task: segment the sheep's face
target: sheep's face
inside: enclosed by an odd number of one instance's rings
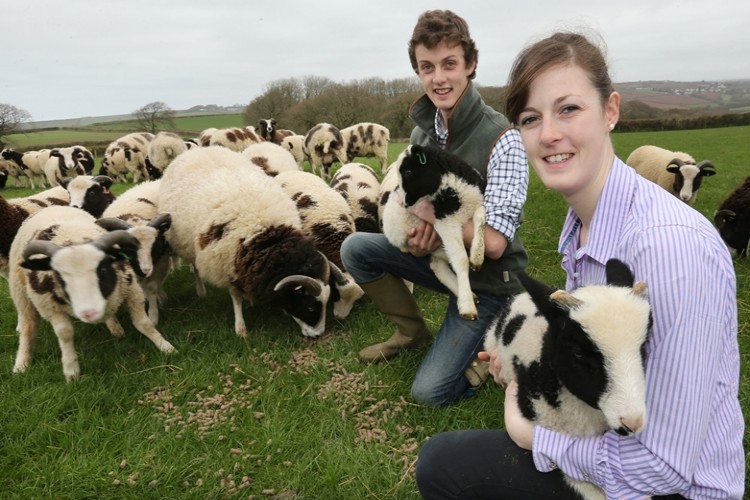
[[[719,210],[714,217],[714,222],[718,230],[721,237],[727,246],[730,252],[733,257],[746,257],[750,249],[750,221],[745,220],[745,216],[730,210]]]
[[[674,174],[673,191],[683,201],[690,204],[694,202],[697,196],[697,192],[701,185],[704,177],[714,175],[716,172],[713,164],[708,161],[704,161],[697,165],[693,163],[684,163],[678,159],[674,159],[667,167],[667,171]]]

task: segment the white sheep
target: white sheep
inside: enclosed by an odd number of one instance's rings
[[[18,314],[19,347],[13,370],[14,374],[24,372],[28,367],[41,316],[50,323],[58,339],[62,355],[63,372],[67,382],[79,378],[80,369],[73,342],[74,328],[72,316],[86,323],[105,323],[112,335],[121,336],[124,332],[115,314],[123,304],[127,307],[134,326],[162,352],[170,353],[176,350],[156,329],[143,308],[144,294],[135,281],[128,259],[135,258],[138,241],[125,231],[107,232],[96,224],[94,218],[84,211],[69,207],[48,207],[26,220],[19,230],[10,250],[10,293]]]
[[[30,151],[22,153],[9,148],[5,148],[0,153],[0,157],[5,160],[13,161],[24,174],[28,178],[31,189],[37,189],[34,180],[37,176],[41,180],[40,185],[43,187],[47,185],[47,180],[44,173],[44,166],[49,156],[50,152],[49,148],[37,151]]]
[[[304,170],[304,164],[305,160],[310,160],[310,157],[305,148],[305,135],[292,135],[287,137],[282,140],[280,145],[291,153],[297,163],[299,170]]]
[[[710,160],[705,160],[697,164],[693,157],[683,152],[674,152],[656,146],[646,145],[637,148],[631,153],[626,162],[630,166],[634,168],[641,176],[656,183],[672,194],[688,204],[693,204],[697,196],[697,192],[701,185],[703,177],[713,176],[716,172],[714,164]]]
[[[385,172],[388,165],[388,147],[390,139],[390,132],[385,126],[375,123],[363,122],[341,129],[341,134],[346,145],[347,162],[351,162],[358,157],[375,157],[380,161],[381,167],[380,166],[381,174]]]
[[[281,172],[288,171],[299,171],[297,163],[289,151],[275,143],[266,141],[250,145],[243,150],[241,154],[249,160],[254,165],[262,169],[268,175],[273,177]]]
[[[261,142],[260,138],[255,132],[254,126],[246,127],[233,127],[218,129],[213,127],[205,129],[199,134],[198,140],[198,144],[203,147],[215,146],[217,145],[225,147],[233,151],[240,152],[251,144]]]
[[[65,177],[72,177],[78,175],[89,175],[93,169],[94,161],[92,153],[85,147],[76,145],[74,146],[59,148],[54,148],[49,151],[48,158],[44,164],[44,172],[49,186],[55,186],[59,185],[61,179]]]
[[[363,296],[364,292],[344,268],[340,253],[340,249],[344,239],[356,230],[350,207],[345,199],[335,190],[327,185],[324,180],[313,174],[297,170],[280,173],[274,178],[295,203],[300,214],[302,231],[311,238],[317,249],[325,255],[331,265],[333,314],[338,319],[346,319],[355,302]]]
[[[160,211],[172,215],[172,226],[167,232],[167,239],[177,255],[192,265],[200,278],[215,286],[229,289],[234,311],[236,335],[246,337],[247,329],[242,312],[243,297],[247,297],[255,306],[281,308],[297,322],[305,336],[316,337],[324,333],[326,306],[331,292],[329,284],[330,266],[327,259],[315,247],[312,241],[302,233],[300,217],[294,203],[276,182],[238,153],[223,147],[215,146],[190,150],[177,157],[165,172],[160,193]]]
[[[383,232],[390,243],[404,252],[408,252],[407,233],[409,229],[418,225],[420,221],[409,211],[425,200],[431,202],[435,213],[434,227],[442,241],[442,247],[430,255],[430,266],[438,279],[456,296],[459,314],[465,319],[476,320],[478,316],[469,277],[470,268],[477,271],[484,262],[484,238],[485,216],[483,191],[484,181],[482,175],[458,157],[437,148],[409,145],[390,168],[386,176],[397,176],[397,186],[387,199],[383,209]],[[463,240],[462,226],[468,220],[472,220],[474,232],[468,255]]]
[[[138,240],[139,244],[137,259],[132,262],[146,298],[149,318],[156,326],[159,321],[159,303],[167,299],[163,285],[172,267],[172,253],[164,234],[171,224],[170,214],[160,214],[159,206],[160,179],[142,183],[129,189],[116,198],[104,211],[97,221],[98,225],[110,231],[117,230],[126,230]]]
[[[378,205],[381,185],[375,172],[367,165],[360,163],[347,163],[338,170],[331,180],[330,186],[341,194],[350,206],[357,232],[382,232],[379,224]]]
[[[607,285],[586,285],[571,292],[553,289],[520,272],[518,277],[527,292],[519,295],[491,321],[486,331],[484,351],[497,353],[501,368],[500,379],[506,384],[515,379],[518,385],[518,405],[525,418],[555,431],[576,436],[595,436],[611,429],[625,437],[642,431],[646,425],[645,380],[645,363],[643,352],[651,322],[650,306],[646,296],[646,283],[635,283],[631,271],[620,260],[612,259],[606,263]],[[603,491],[591,483],[576,481],[566,476],[566,480],[586,498],[604,499]]]
[[[62,206],[68,205],[70,200],[68,191],[62,187],[57,186],[28,197],[7,199],[0,196],[0,238],[0,276],[6,279],[8,278],[8,258],[11,245],[22,223],[29,217],[44,208],[55,205]]]
[[[146,160],[146,168],[150,179],[156,179],[160,178],[163,172],[174,159],[180,154],[188,150],[194,143],[185,140],[175,133],[166,131],[160,131],[155,136],[148,144]]]
[[[337,161],[343,164],[348,163],[346,152],[346,145],[339,129],[333,125],[328,123],[319,123],[312,127],[305,136],[304,146],[310,157],[312,172],[327,181],[331,178],[330,172],[332,164]]]

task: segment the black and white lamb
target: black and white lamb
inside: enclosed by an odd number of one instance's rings
[[[128,175],[132,176],[132,182],[136,183],[143,179],[149,179],[145,160],[150,142],[155,136],[148,132],[134,132],[121,137],[111,142],[105,150],[104,156],[99,173],[124,183],[128,181]]]
[[[104,175],[91,176],[85,175],[81,175],[71,178],[62,178],[59,185],[68,191],[69,197],[69,205],[83,210],[98,218],[110,204],[114,201],[116,197],[109,189],[112,184],[112,179]]]
[[[714,223],[718,230],[720,235],[732,254],[737,257],[746,257],[750,251],[750,177],[747,177],[721,204],[714,216]]]
[[[483,176],[460,158],[437,148],[409,145],[389,168],[387,176],[396,175],[396,187],[387,199],[383,211],[383,231],[389,242],[403,251],[408,252],[407,231],[420,223],[419,219],[409,211],[420,203],[428,200],[434,206],[435,218],[434,227],[442,242],[442,247],[431,254],[430,266],[438,279],[456,296],[459,314],[465,319],[476,320],[478,316],[468,272],[479,269],[484,261],[484,243],[485,213],[483,192],[485,185]],[[463,241],[463,224],[472,219],[474,234],[468,254]]]
[[[380,161],[382,174],[386,171],[388,164],[388,147],[390,139],[390,133],[389,129],[382,125],[375,123],[367,122],[363,122],[341,129],[341,134],[346,145],[347,162],[351,162],[358,157],[375,157]]]
[[[569,293],[551,288],[522,273],[517,274],[527,292],[519,294],[490,324],[486,332],[484,348],[487,352],[497,351],[502,370],[500,377],[505,384],[515,379],[518,385],[518,407],[525,418],[553,430],[575,436],[593,436],[612,430],[625,437],[642,431],[646,424],[644,348],[651,325],[651,313],[644,282],[634,283],[634,277],[626,264],[614,258],[606,263],[607,285],[586,285]],[[604,498],[603,490],[592,484],[565,477],[585,498]]]
[[[149,317],[156,326],[159,321],[159,304],[167,299],[163,285],[172,267],[172,253],[164,234],[171,224],[171,215],[159,213],[160,179],[142,183],[129,189],[116,198],[104,211],[96,223],[109,231],[118,230],[126,230],[138,240],[139,246],[137,257],[132,263],[140,284],[143,288],[147,303]]]
[[[337,161],[343,165],[348,162],[346,151],[346,145],[342,135],[339,129],[333,125],[328,123],[319,123],[314,126],[306,133],[305,138],[304,146],[310,158],[312,172],[328,182],[331,176],[330,170],[333,164]]]
[[[379,221],[378,206],[381,185],[376,174],[373,169],[363,163],[347,163],[338,170],[330,182],[330,186],[341,194],[350,206],[354,220],[356,231],[377,233],[381,232]]]
[[[330,266],[325,256],[317,250],[312,240],[301,232],[300,216],[294,203],[278,184],[241,154],[219,146],[190,149],[176,158],[165,172],[160,191],[160,211],[172,215],[172,225],[165,235],[176,254],[192,265],[198,277],[215,286],[229,289],[234,309],[235,331],[238,336],[246,337],[247,329],[242,312],[242,301],[245,296],[256,306],[279,308],[291,315],[306,336],[319,337],[325,330],[326,307],[331,293],[329,282]]]
[[[126,231],[109,232],[95,224],[95,218],[84,211],[70,207],[48,207],[26,220],[21,227],[11,247],[9,283],[11,296],[18,314],[19,347],[13,369],[14,373],[25,372],[30,362],[40,316],[50,323],[58,339],[62,355],[63,373],[67,381],[76,380],[81,373],[73,341],[74,333],[73,317],[90,324],[104,323],[114,336],[123,336],[124,330],[115,315],[122,305],[126,305],[135,328],[151,340],[160,351],[170,353],[175,351],[174,347],[158,332],[144,310],[144,293],[136,282],[129,260],[134,258],[138,247],[138,241]]]
[[[637,171],[642,176],[656,183],[666,190],[686,203],[690,204],[694,203],[703,178],[716,174],[715,166],[711,161],[705,160],[697,164],[694,158],[685,152],[675,152],[652,145],[637,147],[629,156],[626,163]]]

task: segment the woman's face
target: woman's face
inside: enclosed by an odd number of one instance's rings
[[[568,64],[550,67],[539,75],[531,84],[528,101],[518,120],[526,152],[535,171],[547,188],[560,192],[568,201],[579,196],[597,196],[603,186],[614,156],[609,133],[619,114],[619,94],[613,92],[605,105],[583,69],[577,65]]]
[[[415,55],[417,63],[418,74],[425,92],[433,103],[441,112],[446,121],[450,117],[458,100],[469,84],[469,77],[475,69],[475,62],[467,66],[465,60],[463,48],[460,44],[449,46],[444,41],[432,49],[428,49],[422,44],[415,46]]]

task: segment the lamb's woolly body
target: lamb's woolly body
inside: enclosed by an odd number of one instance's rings
[[[390,139],[390,131],[384,126],[376,123],[364,122],[341,129],[341,134],[346,144],[347,162],[351,162],[358,157],[375,157],[381,162],[381,172],[385,172],[388,165],[388,146]]]
[[[217,146],[222,146],[237,152],[242,152],[248,145],[260,142],[262,141],[255,132],[253,127],[232,127],[219,129],[211,127],[203,130],[199,135],[198,142],[202,147]]]
[[[331,181],[331,187],[340,193],[350,206],[356,230],[360,232],[380,232],[380,228],[378,212],[378,203],[381,185],[375,172],[367,165],[360,163],[347,163],[338,170]]]
[[[296,134],[283,138],[280,145],[291,153],[297,163],[299,171],[304,169],[304,161],[310,159],[309,155],[305,148],[305,136]]]
[[[64,206],[69,204],[69,194],[64,188],[57,186],[31,196],[23,198],[15,198],[8,200],[0,196],[0,241],[0,276],[8,278],[8,258],[11,244],[23,222],[30,216],[46,207],[55,205]]]
[[[187,151],[188,147],[184,139],[175,133],[164,131],[160,131],[148,145],[147,156],[150,163],[157,169],[163,172],[172,161],[180,154]]]
[[[268,175],[272,177],[277,176],[280,172],[291,171],[298,171],[300,170],[295,159],[289,151],[278,144],[266,141],[250,145],[242,151],[242,155],[246,157],[252,164],[262,169]]]
[[[347,163],[346,145],[339,129],[333,125],[328,123],[319,123],[312,127],[305,136],[304,146],[310,158],[312,172],[327,181],[330,177],[330,170],[333,163],[338,161],[342,164]]]
[[[80,371],[73,344],[73,329],[72,316],[90,323],[105,323],[112,334],[120,337],[124,332],[115,315],[123,303],[127,306],[134,326],[164,352],[173,352],[174,348],[154,327],[143,309],[143,293],[135,281],[132,269],[125,261],[113,262],[114,280],[104,292],[101,287],[98,265],[106,257],[104,251],[88,243],[98,240],[106,233],[90,214],[76,208],[52,206],[41,210],[23,223],[11,247],[9,280],[11,295],[18,313],[19,348],[13,371],[17,373],[25,371],[31,359],[31,352],[40,316],[51,323],[59,340],[65,377],[68,381],[78,378]],[[24,269],[21,265],[27,244],[33,240],[45,240],[63,247],[50,258],[51,271]]]
[[[672,194],[688,204],[694,203],[703,177],[715,174],[714,166],[710,161],[704,161],[696,165],[695,159],[689,154],[682,152],[675,152],[652,145],[647,145],[636,148],[627,158],[626,163],[633,168],[643,177],[656,183]],[[679,174],[667,171],[668,167],[679,168]],[[680,166],[672,160],[677,160],[685,165]]]
[[[714,222],[720,234],[733,256],[744,257],[750,252],[750,176],[731,193],[722,202],[714,216]]]

